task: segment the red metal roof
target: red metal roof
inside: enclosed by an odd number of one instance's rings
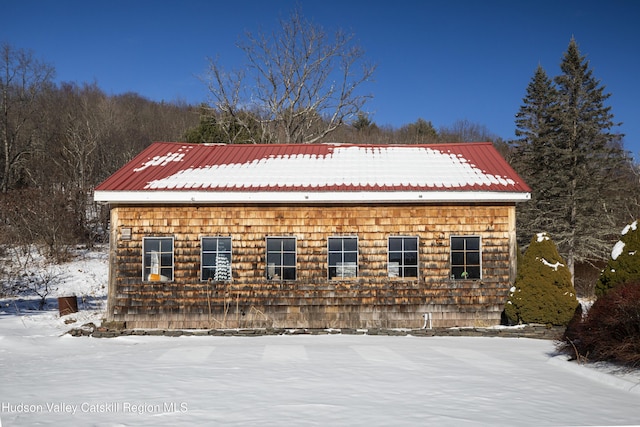
[[[322,192],[441,192],[446,191],[527,193],[531,190],[500,155],[491,143],[461,143],[410,145],[330,144],[289,144],[243,145],[167,143],[154,143],[102,183],[96,187],[96,200],[111,201],[116,193],[127,192],[214,192],[237,193],[247,192],[270,193],[297,192],[315,193]]]

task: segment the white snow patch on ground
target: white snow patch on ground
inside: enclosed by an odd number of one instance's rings
[[[97,298],[107,271],[106,256],[86,256],[75,263],[65,264],[69,287],[59,286],[58,293],[96,294],[97,301],[82,307],[79,313],[60,317],[54,302],[43,312],[30,309],[28,300],[3,299],[0,317],[0,422],[2,426],[173,426],[180,425],[281,426],[286,425],[379,426],[450,425],[559,426],[640,424],[640,374],[616,371],[609,365],[579,365],[555,354],[553,341],[525,339],[464,337],[402,337],[351,335],[231,337],[188,336],[178,337],[130,336],[108,339],[72,337],[63,333],[71,327],[102,318],[104,292]],[[64,324],[74,318],[76,324]]]

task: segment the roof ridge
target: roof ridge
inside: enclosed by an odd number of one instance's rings
[[[370,147],[426,147],[441,146],[474,145],[494,145],[489,141],[450,142],[424,143],[409,144],[407,143],[363,143],[341,142],[327,142],[305,143],[270,143],[248,144],[214,143],[200,143],[173,141],[155,141],[149,145],[158,144],[187,145],[192,146],[219,146],[244,148],[257,147],[303,147],[326,146],[347,146]]]

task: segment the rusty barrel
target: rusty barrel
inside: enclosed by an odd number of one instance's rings
[[[76,296],[69,296],[65,297],[59,297],[58,300],[59,312],[60,316],[64,316],[69,314],[78,312],[78,305]]]

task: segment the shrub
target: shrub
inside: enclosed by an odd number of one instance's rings
[[[49,259],[59,262],[67,260],[69,256],[69,245],[77,242],[82,233],[69,209],[67,196],[62,191],[37,189],[27,189],[25,190],[15,190],[0,196],[0,215],[4,221],[0,226],[0,244],[17,245],[25,247],[35,245],[45,248],[46,255]]]
[[[559,254],[555,245],[546,233],[540,233],[533,238],[518,266],[518,273],[505,308],[505,314],[511,323],[539,323],[566,326],[573,316],[578,304],[571,281],[571,275],[565,263]]]
[[[599,298],[590,309],[585,317],[581,319],[577,317],[569,326],[558,346],[558,350],[579,359],[594,361],[609,361],[632,367],[640,367],[640,281],[633,281],[610,290],[607,294]]]
[[[612,250],[611,257],[606,266],[601,273],[596,285],[596,295],[601,296],[605,294],[610,290],[625,283],[634,282],[640,282],[640,233],[636,221],[631,224],[626,226],[622,231],[620,239],[614,246]]]

